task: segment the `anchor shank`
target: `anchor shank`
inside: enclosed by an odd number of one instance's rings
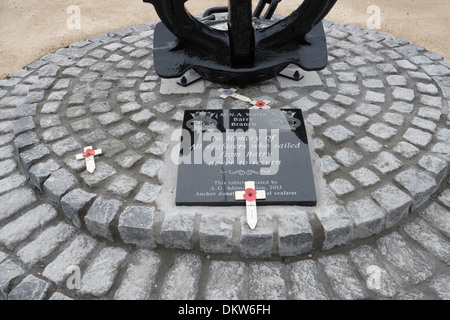
[[[252,7],[251,0],[229,0],[229,20],[228,24],[229,34],[231,65],[232,68],[250,68],[254,66],[255,60],[255,34],[252,22]]]

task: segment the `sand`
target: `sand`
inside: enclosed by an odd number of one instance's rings
[[[0,0],[0,79],[4,78],[11,72],[23,67],[47,54],[77,41],[116,30],[120,30],[132,25],[159,20],[152,5],[138,0],[105,0],[101,1],[83,0],[74,1],[70,0]],[[365,28],[371,13],[367,10],[369,6],[376,5],[381,9],[381,31],[395,37],[399,37],[438,53],[446,57],[450,57],[450,43],[448,35],[450,30],[450,0],[380,0],[376,1],[354,0],[339,0],[326,19],[359,26]],[[201,13],[209,7],[228,4],[226,0],[209,0],[195,1],[187,1],[187,6],[192,14]],[[80,9],[80,21],[81,29],[72,29],[68,27],[67,21],[74,13],[67,8],[76,4]],[[276,13],[288,14],[298,7],[301,1],[283,0]]]

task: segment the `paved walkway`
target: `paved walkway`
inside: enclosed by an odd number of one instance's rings
[[[203,208],[178,208],[172,205],[176,178],[174,166],[169,156],[172,144],[170,133],[180,125],[183,110],[198,109],[245,108],[243,102],[220,99],[216,84],[200,81],[188,88],[180,87],[171,80],[160,79],[154,72],[151,51],[154,24],[139,25],[76,43],[46,56],[0,82],[0,299],[397,299],[450,299],[450,189],[448,171],[450,156],[450,121],[448,115],[450,61],[417,45],[370,30],[326,22],[331,63],[324,71],[307,73],[300,82],[278,78],[243,89],[242,94],[262,100],[269,99],[273,108],[301,108],[307,121],[319,200],[317,208],[262,208],[260,223],[253,233],[246,227],[241,206],[218,212]],[[87,144],[102,149],[103,155],[96,157],[97,169],[93,175],[86,173],[83,161],[74,160]]]

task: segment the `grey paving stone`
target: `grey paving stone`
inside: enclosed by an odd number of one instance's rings
[[[389,85],[394,86],[406,86],[407,84],[407,80],[405,76],[403,75],[389,75],[386,77],[386,81],[387,81]]]
[[[34,165],[30,168],[28,173],[31,180],[34,184],[37,187],[42,190],[42,185],[45,181],[51,174],[51,173],[56,171],[60,169],[60,165],[54,160],[53,159],[49,159],[46,161],[40,162]]]
[[[188,250],[192,250],[194,242],[195,213],[189,212],[185,212],[183,213],[166,213],[164,220],[162,224],[160,234],[161,240],[166,248],[174,248]]]
[[[38,278],[32,275],[29,275],[23,279],[8,295],[8,300],[44,300],[47,294],[47,292],[50,286],[46,281]]]
[[[370,164],[383,174],[386,174],[394,171],[402,167],[403,163],[398,159],[394,156],[388,152],[384,151],[383,151],[378,154],[378,156]]]
[[[341,196],[347,195],[348,194],[356,190],[355,185],[354,187],[352,183],[345,179],[339,178],[331,182],[329,185],[336,195]]]
[[[133,206],[127,206],[120,215],[118,226],[119,233],[124,243],[133,244],[139,247],[152,248],[156,248],[157,246],[153,235],[154,217],[155,207]]]
[[[290,294],[292,295],[294,299],[301,300],[328,300],[329,298],[328,294],[323,284],[323,282],[320,278],[318,269],[314,261],[310,260],[304,260],[290,264],[289,271],[289,278],[292,282],[291,286],[291,290]]]
[[[202,263],[198,255],[190,254],[184,254],[175,256],[175,261],[173,267],[168,271],[161,289],[160,300],[195,300],[197,296],[199,283],[200,274],[202,267]],[[182,290],[178,289],[180,288],[185,288]]]
[[[432,148],[431,151],[444,158],[450,161],[450,143],[438,142],[440,143],[436,143]]]
[[[0,122],[0,133],[9,133],[14,131],[14,121],[4,121]]]
[[[36,230],[43,227],[57,216],[57,212],[54,207],[48,204],[41,204],[25,213],[16,219],[10,222],[2,228],[0,230],[0,243],[1,243],[10,250],[26,239]]]
[[[153,289],[157,280],[157,276],[161,263],[161,258],[157,252],[141,249],[134,253],[132,260],[127,269],[119,288],[115,293],[114,298],[116,300],[149,300]]]
[[[39,101],[34,101],[39,99],[37,99],[33,100],[29,99],[26,100],[27,103],[22,105],[20,105],[15,109],[14,113],[16,117],[21,117],[32,116],[36,115],[37,102],[40,102],[42,99]]]
[[[330,255],[319,258],[319,261],[322,265],[326,274],[329,279],[333,290],[341,299],[348,300],[366,299],[369,295],[365,285],[360,281],[349,260],[345,255],[340,254],[336,255]]]
[[[446,175],[448,167],[448,162],[436,156],[427,154],[428,155],[425,155],[420,159],[418,163],[421,167],[434,174],[435,175],[436,183],[440,186]]]
[[[138,193],[136,195],[134,199],[139,202],[146,203],[153,203],[157,198],[162,189],[162,186],[148,182],[145,182],[142,186]]]
[[[10,282],[27,272],[22,267],[14,262],[10,259],[4,259],[0,264],[0,298],[6,300],[7,296],[10,291],[9,286]]]
[[[200,249],[202,252],[214,254],[215,253],[224,253],[231,254],[233,245],[232,241],[233,239],[233,230],[234,220],[233,218],[220,215],[207,215],[205,214],[201,217],[199,229],[199,237]]]
[[[330,127],[324,131],[323,135],[330,139],[331,140],[336,143],[340,143],[345,141],[348,140],[354,136],[354,133],[343,126],[339,125],[337,126]]]
[[[429,222],[432,225],[442,232],[445,236],[450,237],[450,224],[448,223],[450,216],[450,212],[435,202],[431,202],[431,203],[424,208],[424,209],[419,212],[419,215]]]
[[[396,280],[389,272],[384,265],[380,254],[377,250],[368,245],[363,245],[351,250],[349,255],[353,263],[366,282],[367,289],[387,298],[392,298],[399,293],[400,287]]]
[[[111,139],[109,140],[101,141],[101,142],[97,144],[97,148],[102,149],[103,155],[108,158],[112,158],[113,157],[117,154],[125,150],[126,149],[126,145],[118,140]]]
[[[52,253],[63,243],[69,239],[73,235],[75,231],[74,227],[64,222],[61,222],[54,226],[50,226],[37,236],[37,238],[32,241],[24,247],[21,248],[17,253],[18,258],[24,263],[29,266],[33,265],[37,263],[48,256]]]
[[[42,116],[40,119],[39,123],[40,127],[44,129],[60,125],[61,123],[60,119],[58,115],[51,115],[47,116]]]
[[[47,198],[53,202],[58,203],[60,202],[61,197],[65,195],[69,191],[79,186],[78,180],[67,170],[62,168],[53,172],[52,172],[43,185],[43,191]]]
[[[420,101],[419,101],[422,105],[429,106],[441,109],[443,106],[443,102],[441,97],[437,96],[433,96],[422,94],[420,97]]]
[[[322,225],[324,231],[324,235],[325,239],[321,250],[328,250],[334,247],[349,243],[353,226],[351,219],[348,213],[343,206],[339,206],[328,206],[315,212],[317,217]]]
[[[450,263],[450,243],[446,240],[437,232],[432,229],[429,224],[422,219],[418,218],[415,218],[402,226],[402,230],[410,237],[418,242],[429,252],[436,256],[440,260],[446,263]]]
[[[432,262],[423,258],[421,254],[409,246],[401,236],[396,231],[390,234],[381,238],[376,241],[378,247],[380,251],[401,278],[405,281],[411,284],[417,284],[431,277],[434,273],[435,267]]]
[[[425,173],[416,169],[408,169],[394,176],[394,180],[400,184],[404,187],[409,191],[413,198],[413,203],[412,210],[422,205],[431,195],[436,189],[437,185],[435,180],[432,177]]]
[[[3,161],[0,161],[0,178],[2,178],[6,176],[16,170],[17,166],[17,164],[15,160],[13,159],[7,159]]]
[[[113,241],[113,234],[111,224],[113,220],[117,215],[122,204],[119,200],[111,199],[106,199],[102,197],[98,197],[94,202],[88,211],[84,218],[86,226],[89,231],[91,235],[100,237],[108,240]]]
[[[368,197],[365,197],[359,200],[351,201],[346,204],[346,208],[351,217],[354,222],[354,228],[353,233],[355,238],[366,238],[373,235],[380,233],[384,226],[384,220],[385,216],[383,211]]]
[[[87,192],[81,189],[74,189],[66,194],[62,197],[60,203],[66,217],[71,220],[74,225],[78,228],[81,228],[82,224],[82,219],[88,208],[91,204],[96,196],[95,194]]]
[[[412,104],[401,101],[397,101],[393,102],[390,108],[390,110],[398,111],[398,112],[407,114],[411,113],[414,108],[414,105]]]
[[[105,134],[102,130],[98,129],[95,129],[88,133],[81,136],[80,138],[87,144],[91,145],[95,142],[99,141],[100,140],[106,139],[106,135]]]
[[[8,133],[6,134],[0,135],[0,145],[4,145],[10,142],[14,139],[14,135],[12,133]],[[21,135],[13,142],[18,141],[20,140],[18,139],[22,139],[23,136],[27,136],[31,133],[26,133]],[[19,149],[16,143],[14,143],[16,149]],[[24,138],[22,141],[25,140]],[[37,141],[33,142],[34,143]]]
[[[221,261],[215,260],[211,262],[208,270],[209,274],[205,289],[204,296],[204,300],[240,300],[244,298],[245,285],[244,282],[244,277],[247,272],[247,268],[244,262],[236,261]]]
[[[450,208],[450,189],[445,189],[438,197],[438,199],[441,203],[449,208]]]
[[[334,158],[341,164],[346,167],[351,167],[353,166],[361,160],[363,159],[362,155],[361,155],[352,149],[348,148],[342,148],[335,153]]]
[[[429,133],[424,131],[412,128],[408,128],[404,135],[403,136],[404,139],[412,143],[413,144],[422,148],[426,147],[431,141],[433,136]]]
[[[144,132],[139,132],[129,138],[128,140],[130,144],[133,148],[138,149],[142,147],[152,140],[152,137],[148,134]]]
[[[40,159],[50,154],[49,150],[46,146],[42,144],[38,144],[30,149],[20,153],[20,159],[22,164],[25,168],[27,170]]]
[[[434,64],[430,64],[428,65],[422,65],[422,67],[428,75],[433,76],[446,76],[450,74],[450,69],[449,69],[442,65]]]
[[[444,274],[437,277],[436,277],[430,282],[429,287],[433,289],[436,293],[439,298],[443,300],[450,300],[450,277],[448,274]]]
[[[81,174],[81,178],[83,179],[84,183],[91,187],[97,186],[105,180],[115,175],[117,172],[113,167],[109,165],[104,162],[97,162],[95,171],[92,173],[85,171]]]
[[[319,109],[320,111],[324,113],[328,116],[333,119],[337,119],[345,114],[345,109],[330,103],[324,103]]]
[[[402,141],[398,143],[392,150],[407,159],[410,159],[414,157],[420,153],[420,150],[413,145],[407,142]]]
[[[122,123],[117,126],[113,128],[108,130],[108,132],[114,136],[114,137],[119,138],[127,134],[136,130],[137,129],[133,126],[127,123]]]
[[[67,119],[70,119],[82,116],[86,114],[86,108],[82,106],[77,106],[75,107],[71,107],[66,109],[66,113],[65,114]]]
[[[350,174],[355,180],[357,180],[360,185],[364,187],[372,186],[380,181],[380,178],[372,171],[364,167],[361,168],[356,170],[351,171]]]
[[[422,107],[420,108],[419,109],[417,115],[421,117],[429,119],[435,121],[439,121],[442,115],[442,111],[436,108],[428,107]]]
[[[375,137],[380,138],[384,140],[387,140],[391,138],[397,134],[397,129],[393,128],[382,123],[375,123],[369,127],[368,132],[375,136]]]
[[[392,93],[394,99],[399,100],[410,102],[414,100],[415,96],[414,90],[406,88],[399,87],[395,87]]]
[[[294,107],[300,109],[304,112],[306,112],[319,105],[318,104],[318,103],[314,101],[312,101],[306,97],[303,97],[299,99],[292,103],[290,104]]]
[[[120,266],[127,256],[127,252],[123,248],[109,247],[104,247],[96,256],[94,260],[89,265],[85,272],[83,272],[81,279],[81,284],[79,292],[82,294],[91,295],[97,297],[102,297],[110,290],[116,278]]]
[[[0,221],[1,221],[11,216],[16,213],[16,212],[37,201],[35,194],[32,189],[24,187],[22,188],[15,189],[10,192],[0,196]]]
[[[135,189],[139,182],[135,179],[126,175],[119,175],[110,183],[106,189],[108,191],[116,195],[123,197],[128,197],[133,190]]]
[[[374,191],[371,195],[381,206],[386,212],[386,228],[389,228],[398,223],[406,218],[409,212],[409,209],[412,203],[412,198],[401,190],[390,184],[388,184]]]
[[[144,175],[148,176],[151,178],[152,178],[156,177],[160,169],[164,163],[163,162],[163,161],[156,159],[149,159],[143,164],[139,172]]]
[[[51,148],[54,153],[60,157],[70,151],[81,150],[82,150],[82,147],[76,139],[72,137],[71,137],[64,139],[52,144]]]
[[[19,173],[15,173],[5,178],[0,180],[0,194],[4,193],[21,186],[24,184],[27,178],[23,175]]]
[[[380,143],[369,137],[365,137],[358,139],[356,142],[357,145],[365,151],[372,153],[379,151],[383,146]]]
[[[121,155],[116,158],[115,162],[124,169],[129,169],[136,163],[143,158],[142,157],[141,155],[131,150],[125,152]]]
[[[313,240],[314,238],[311,226],[306,211],[301,213],[289,213],[277,215],[278,225],[278,243],[279,249],[278,251],[279,255],[283,257],[296,256],[310,252],[313,247]]]
[[[240,255],[245,258],[270,258],[272,254],[274,231],[269,217],[259,216],[258,221],[257,227],[253,230],[249,228],[246,217],[241,217],[240,222],[241,229],[240,248]]]
[[[381,93],[373,91],[367,91],[365,97],[365,101],[373,103],[384,103],[386,99],[384,93]]]
[[[359,128],[360,127],[364,126],[369,120],[369,118],[360,115],[354,114],[352,114],[346,118],[346,121],[352,125]]]
[[[169,145],[164,142],[160,141],[155,141],[145,152],[145,153],[150,154],[152,154],[156,156],[160,156],[160,157],[164,156],[169,146]]]
[[[74,239],[67,248],[63,251],[50,263],[46,266],[42,274],[43,276],[61,286],[66,279],[72,274],[70,267],[75,266],[81,267],[80,266],[93,251],[98,244],[97,241],[87,235],[81,234]]]
[[[322,171],[324,175],[328,175],[333,172],[339,169],[339,165],[335,162],[331,156],[326,155],[321,158],[321,163]]]
[[[249,300],[286,300],[286,288],[285,281],[283,277],[283,271],[284,267],[282,263],[276,262],[252,262],[249,266]]]
[[[391,124],[399,126],[402,126],[404,123],[404,116],[400,114],[396,113],[385,113],[383,116],[384,121]]]
[[[48,129],[42,133],[42,137],[45,142],[51,142],[67,136],[69,135],[69,134],[68,130],[64,127],[53,127],[49,129]]]
[[[310,114],[306,120],[307,122],[316,127],[325,124],[327,121],[319,115],[315,113],[311,114]]]

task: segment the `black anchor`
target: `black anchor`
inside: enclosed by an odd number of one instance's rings
[[[228,7],[217,7],[206,10],[202,18],[197,19],[186,10],[185,3],[189,0],[142,0],[153,5],[162,22],[155,27],[154,40],[154,63],[156,73],[164,78],[179,78],[192,68],[204,79],[213,82],[244,87],[248,84],[267,80],[278,74],[290,64],[294,64],[307,71],[322,70],[327,64],[327,47],[322,21],[338,0],[305,0],[297,9],[284,19],[277,21],[271,19],[280,0],[260,0],[254,12],[252,12],[252,0],[228,0]],[[228,12],[228,20],[216,20],[213,13]],[[265,13],[261,18],[265,5],[269,5]],[[181,84],[187,84],[186,77]]]

